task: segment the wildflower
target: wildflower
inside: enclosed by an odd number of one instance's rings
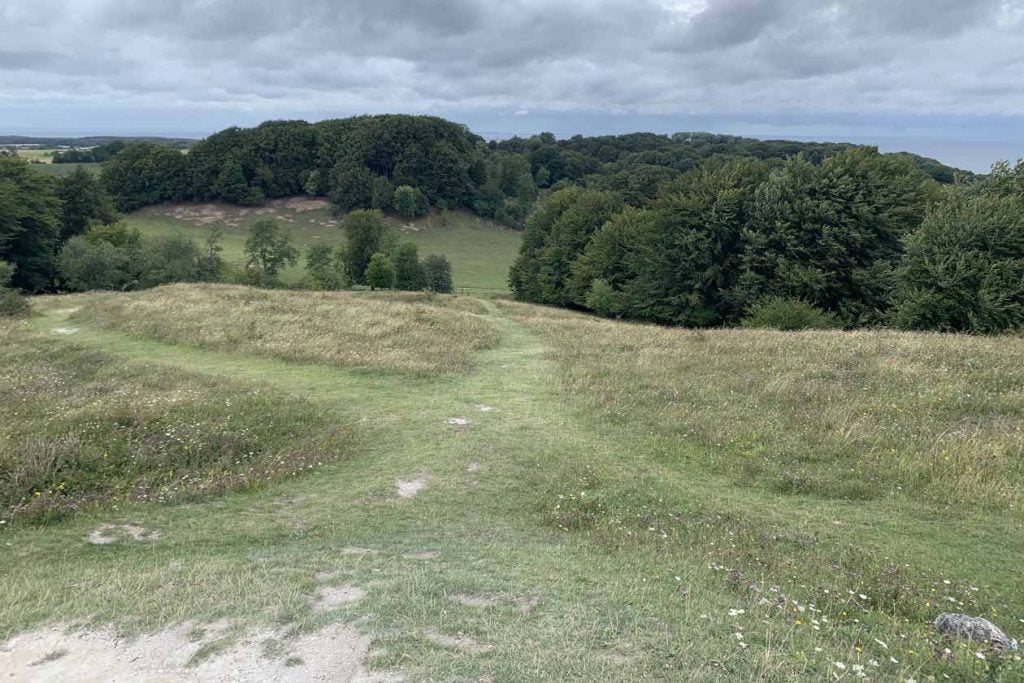
[[[845,664],[837,661],[835,664],[836,668],[840,670],[844,670],[847,668]]]
[[[977,658],[981,660],[985,660],[986,658],[984,653],[978,650],[975,654],[976,658]]]
[[[745,614],[745,610],[743,609],[731,608],[728,612],[729,617],[733,617],[740,616]]]
[[[868,598],[865,594],[861,593],[860,595],[859,593],[859,598],[863,600],[867,600]]]

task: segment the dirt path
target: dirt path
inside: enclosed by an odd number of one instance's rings
[[[475,373],[446,382],[445,395],[439,396],[435,382],[410,383],[400,378],[171,345],[87,327],[76,328],[74,336],[64,334],[68,310],[47,310],[32,323],[56,342],[93,346],[132,362],[153,363],[244,380],[313,399],[366,426],[371,446],[358,460],[390,480],[393,493],[372,504],[378,517],[417,518],[417,513],[404,511],[418,505],[444,483],[481,487],[481,478],[501,470],[493,461],[488,431],[515,429],[553,415],[535,393],[549,384],[552,374],[543,361],[540,342],[520,326],[501,317],[491,302],[485,302],[489,318],[502,330],[502,344],[480,356]],[[232,633],[231,638],[219,640],[183,607],[176,611],[187,619],[125,639],[115,627],[55,625],[22,633],[0,647],[0,667],[9,681],[66,680],[218,681],[235,680],[305,681],[310,680],[369,681],[403,680],[400,672],[386,671],[371,674],[367,669],[371,638],[348,624],[327,623],[298,634],[264,625],[258,617],[217,623]],[[93,546],[162,548],[182,535],[182,520],[162,519],[159,534],[147,535],[144,544],[128,532],[138,527],[117,523],[116,517],[95,527],[84,540]],[[366,586],[316,587],[307,599],[314,624],[335,612],[348,619],[360,612],[363,597],[382,593],[371,581]],[[447,631],[440,620],[417,636],[447,657],[482,656],[494,647],[456,631]],[[326,500],[317,486],[326,482],[311,478],[296,483],[303,493],[291,497],[277,516],[298,529],[315,528],[317,520],[304,509]],[[308,572],[321,578],[350,577],[360,566],[389,559],[384,553],[370,547],[361,552],[341,552],[331,571],[323,571],[323,563],[310,561]],[[435,549],[415,547],[398,557],[405,571],[431,572],[446,558]],[[522,604],[537,605],[538,597],[516,594],[502,601],[523,615]],[[419,538],[434,538],[451,523],[440,516]],[[267,643],[283,643],[280,653],[267,657]],[[473,519],[456,521],[464,533],[472,534]],[[420,442],[444,442],[435,452],[424,451]],[[471,415],[471,419],[452,424],[447,415]],[[218,596],[219,600],[246,600],[246,595]],[[507,484],[500,479],[483,486],[501,488]],[[336,593],[360,599],[329,600]],[[439,456],[461,455],[451,463]],[[197,629],[207,634],[199,638],[190,632]]]
[[[0,627],[16,630],[35,626],[0,648],[0,670],[16,672],[16,680],[80,680],[87,652],[95,652],[98,672],[109,660],[124,680],[232,680],[233,671],[255,671],[265,680],[316,680],[325,666],[334,670],[326,680],[366,680],[373,672],[387,680],[649,680],[678,674],[683,680],[708,662],[738,656],[733,632],[706,638],[708,614],[726,615],[738,602],[709,571],[704,553],[672,557],[670,567],[636,553],[614,553],[578,534],[565,534],[544,520],[544,505],[581,491],[593,469],[611,484],[648,478],[693,494],[712,511],[740,519],[751,512],[786,529],[814,528],[825,545],[858,526],[913,543],[933,543],[924,527],[914,539],[899,531],[905,517],[879,506],[813,501],[798,505],[767,493],[738,489],[696,467],[654,461],[636,445],[643,435],[607,429],[586,419],[562,388],[560,373],[536,335],[485,301],[486,318],[501,330],[500,344],[478,355],[473,373],[427,381],[177,346],[81,326],[72,336],[52,332],[67,327],[68,310],[46,310],[32,324],[54,344],[94,346],[133,363],[166,365],[308,398],[362,432],[357,456],[258,492],[225,496],[194,504],[141,507],[75,519],[36,533],[8,533],[8,559],[0,558],[6,600],[0,600]],[[161,532],[150,541],[121,540],[95,544],[87,540],[96,529],[125,529],[126,524]],[[232,638],[190,637],[190,628],[228,623]],[[174,642],[175,659],[165,661],[136,648],[152,643]],[[733,679],[703,668],[704,680],[758,679],[754,665]],[[340,641],[351,657],[340,663],[330,659]],[[72,637],[52,628],[59,623],[72,624]],[[946,551],[952,559],[966,551],[952,545]],[[142,635],[134,642],[120,637],[124,631]]]

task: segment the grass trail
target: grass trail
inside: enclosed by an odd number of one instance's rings
[[[119,625],[128,630],[150,630],[187,620],[235,619],[249,624],[292,624],[297,633],[316,629],[334,618],[352,622],[375,637],[374,667],[424,679],[565,680],[708,680],[822,678],[837,672],[833,661],[883,656],[853,645],[861,625],[836,626],[834,641],[764,612],[754,619],[751,596],[731,590],[721,574],[708,569],[735,529],[767,541],[764,551],[817,557],[839,547],[860,546],[864,554],[958,577],[1017,573],[1024,546],[1016,515],[980,525],[967,514],[941,514],[912,502],[880,501],[871,505],[774,495],[645,456],[645,436],[603,426],[561,390],[556,369],[538,337],[487,302],[485,318],[501,331],[500,345],[479,353],[473,373],[441,379],[418,379],[195,349],[86,328],[51,343],[96,346],[132,362],[163,365],[246,380],[312,401],[359,425],[357,457],[258,491],[187,505],[134,507],[78,517],[69,523],[40,530],[16,529],[0,537],[4,600],[0,602],[0,634],[49,620]],[[619,532],[573,525],[611,500],[634,500],[638,511],[653,509],[662,490],[684,501],[672,510],[698,521],[662,543],[662,521],[621,520]],[[92,546],[83,540],[98,524],[130,522],[163,532],[159,543]],[[309,609],[324,571],[336,582],[364,586],[366,600],[327,615]],[[67,312],[48,302],[33,324],[42,333],[66,325]],[[427,486],[412,499],[395,497],[397,480],[424,480]],[[921,670],[913,658],[902,655],[887,675],[910,675]],[[438,642],[437,634],[464,635],[475,647],[460,650]],[[739,623],[724,616],[737,606],[748,606],[750,622]],[[578,507],[553,515],[561,495]],[[746,632],[751,649],[738,649],[734,632]],[[886,639],[921,625],[893,625]],[[464,427],[445,423],[453,416],[470,420]],[[465,595],[485,601],[485,606],[466,604]],[[818,640],[831,651],[813,654]]]

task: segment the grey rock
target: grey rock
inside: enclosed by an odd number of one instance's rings
[[[935,628],[942,634],[946,634],[979,642],[988,643],[998,649],[1017,650],[1018,644],[1016,640],[1008,637],[1005,633],[991,622],[981,617],[973,617],[956,613],[945,613],[938,616],[934,622]]]

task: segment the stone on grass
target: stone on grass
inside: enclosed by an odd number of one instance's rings
[[[1016,640],[1008,637],[1005,633],[991,622],[981,617],[973,617],[956,613],[945,613],[938,616],[934,623],[935,628],[942,634],[963,638],[978,642],[989,643],[995,648],[1002,649],[1016,650],[1018,645]]]

